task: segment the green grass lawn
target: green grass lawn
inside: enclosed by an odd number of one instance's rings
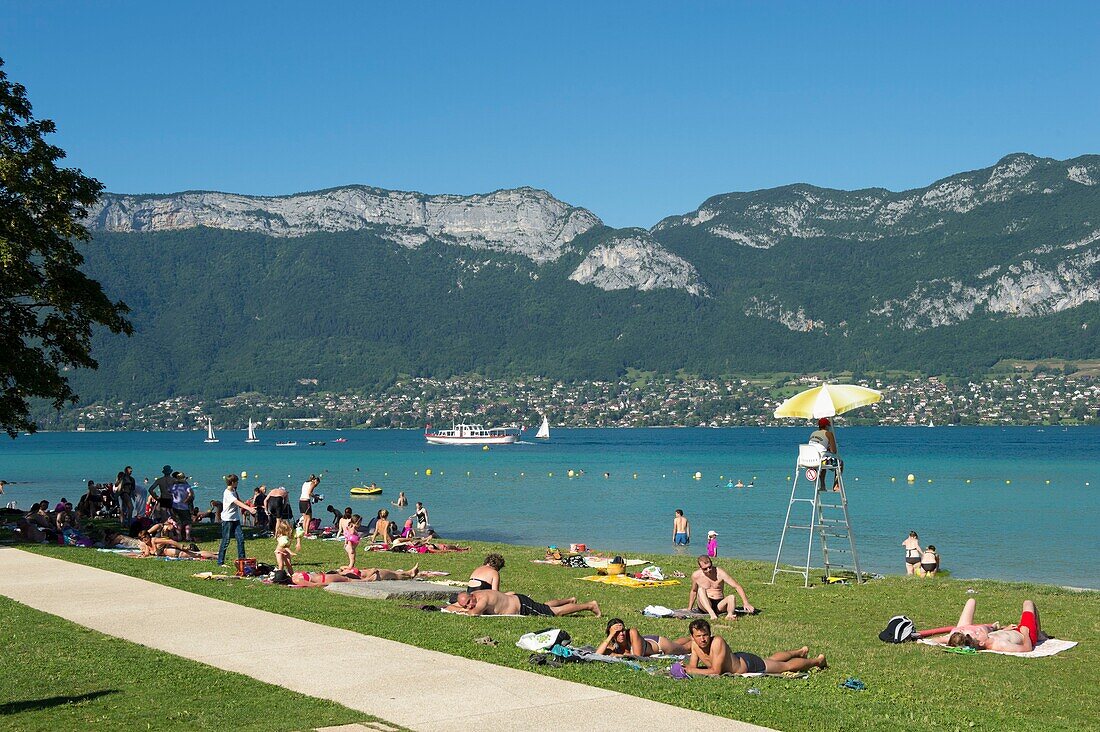
[[[801,588],[794,577],[769,587],[770,563],[719,560],[745,587],[750,599],[763,614],[714,627],[736,649],[764,654],[808,644],[814,653],[825,652],[832,668],[805,680],[719,678],[678,681],[616,665],[578,664],[555,669],[532,668],[514,642],[522,633],[551,625],[567,629],[576,644],[600,642],[607,617],[618,616],[645,632],[676,636],[686,632],[687,621],[647,619],[639,613],[646,604],[684,607],[690,584],[650,589],[628,589],[577,580],[591,571],[530,563],[543,549],[463,541],[472,548],[469,553],[431,555],[361,554],[360,566],[404,568],[419,560],[423,568],[450,571],[453,578],[464,579],[488,551],[499,551],[507,558],[502,587],[543,599],[572,596],[599,601],[606,618],[571,617],[555,619],[472,618],[427,613],[384,601],[367,601],[317,590],[293,590],[246,580],[221,582],[192,579],[190,573],[212,568],[212,563],[138,560],[80,549],[34,546],[33,551],[115,571],[237,603],[496,664],[520,668],[784,730],[895,730],[899,729],[1078,730],[1095,727],[1100,711],[1095,690],[1095,670],[1100,658],[1100,593],[1079,594],[1049,586],[943,579],[927,580],[893,577],[863,585]],[[1022,599],[1036,600],[1044,629],[1054,636],[1080,641],[1080,646],[1053,658],[1025,659],[989,654],[963,656],[916,644],[892,645],[879,642],[877,634],[893,614],[908,614],[921,629],[952,624],[967,597],[977,597],[979,621],[1016,622]],[[296,564],[302,569],[331,568],[343,562],[341,544],[309,540]],[[693,556],[648,556],[667,570],[693,571]],[[270,561],[273,539],[249,541],[249,554]],[[868,690],[857,692],[837,687],[850,675],[865,681]],[[489,634],[501,642],[496,648],[474,644],[473,639]]]
[[[232,730],[307,730],[319,727],[376,719],[329,701],[311,698],[240,675],[110,637],[0,596],[0,729],[15,730]]]

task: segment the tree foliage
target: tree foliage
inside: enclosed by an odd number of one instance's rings
[[[115,333],[132,333],[132,327],[124,315],[129,310],[123,302],[111,302],[98,283],[79,270],[84,261],[75,244],[91,238],[81,222],[103,188],[101,183],[76,169],[57,166],[66,153],[44,139],[56,130],[52,120],[35,120],[23,85],[9,81],[0,59],[0,354],[0,426],[13,437],[20,430],[34,431],[29,399],[46,398],[57,408],[77,399],[65,372],[73,368],[95,369],[98,365],[91,355],[92,327],[102,324]]]

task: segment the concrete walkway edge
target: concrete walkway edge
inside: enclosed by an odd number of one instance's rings
[[[26,605],[113,636],[319,698],[327,699],[415,730],[452,730],[466,732],[472,727],[499,730],[601,730],[610,728],[674,729],[679,732],[696,731],[768,732],[766,728],[542,675],[450,655],[230,603],[120,574],[6,547],[0,548],[0,593]],[[151,610],[186,618],[188,626],[202,629],[201,633],[175,635],[151,632],[164,626],[145,622]],[[279,639],[280,654],[257,647],[257,629],[261,638]],[[316,663],[302,661],[307,652]]]

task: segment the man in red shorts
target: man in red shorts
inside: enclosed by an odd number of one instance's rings
[[[1024,653],[1032,651],[1038,643],[1046,638],[1040,629],[1038,612],[1034,602],[1030,600],[1024,601],[1019,623],[1002,628],[999,623],[989,624],[975,624],[973,619],[977,601],[971,597],[967,602],[956,626],[948,636],[941,637],[936,641],[951,646],[963,646],[977,649],[1016,653]]]

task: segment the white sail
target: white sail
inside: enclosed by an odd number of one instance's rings
[[[220,441],[215,437],[214,431],[212,427],[212,421],[209,417],[207,421],[208,422],[207,437],[204,441],[206,443],[216,443]]]
[[[543,439],[549,439],[550,435],[548,419],[545,415],[543,415],[542,422],[540,426],[536,435],[536,438]]]
[[[254,428],[259,423],[253,423],[249,416],[248,431],[246,443],[258,443],[259,441],[255,434]]]

